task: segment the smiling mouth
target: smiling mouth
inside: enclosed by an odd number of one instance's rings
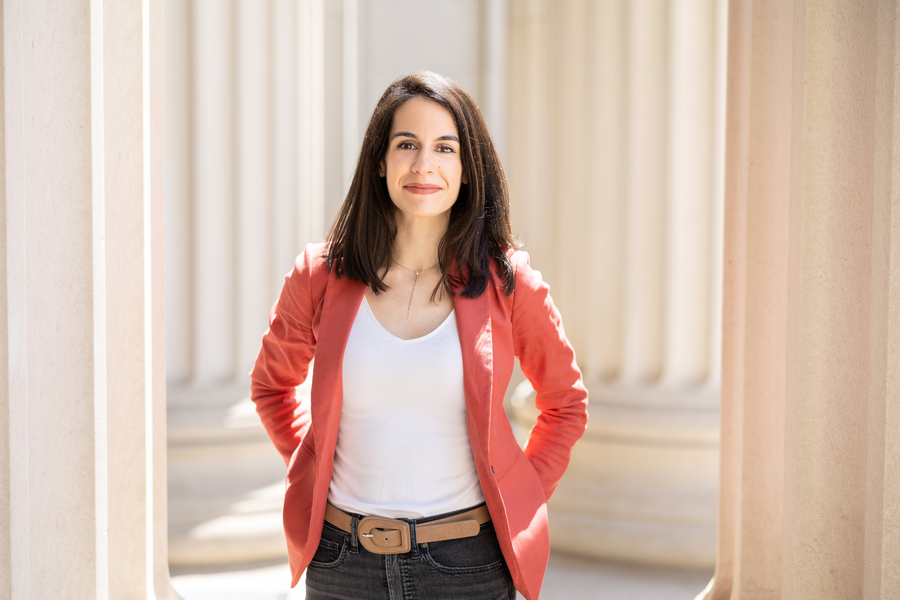
[[[442,189],[440,187],[435,185],[429,184],[422,184],[415,183],[404,186],[404,190],[405,189],[412,193],[417,194],[431,194],[439,191]]]

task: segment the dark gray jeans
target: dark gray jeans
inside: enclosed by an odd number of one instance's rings
[[[422,544],[413,543],[411,551],[403,554],[372,554],[360,545],[357,538],[334,527],[326,522],[318,549],[306,573],[306,600],[515,600],[516,594],[509,571],[503,559],[492,523],[482,525],[479,535],[467,538]],[[412,537],[415,521],[410,521]],[[422,524],[431,519],[421,519]]]

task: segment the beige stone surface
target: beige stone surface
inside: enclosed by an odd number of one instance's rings
[[[890,471],[898,430],[891,427],[895,373],[889,358],[895,355],[897,210],[896,110],[897,15],[895,2],[866,4],[839,0],[791,5],[779,2],[732,3],[729,28],[729,107],[726,158],[726,268],[723,375],[720,531],[716,578],[705,599],[786,598],[892,598],[899,564],[886,558],[896,543],[897,496],[895,475]]]
[[[3,322],[3,389],[2,397],[3,479],[0,518],[0,596],[7,598],[176,598],[169,587],[165,537],[165,428],[162,319],[161,2],[114,3],[75,1],[46,8],[36,3],[8,2],[3,4]]]
[[[610,558],[684,566],[712,566],[715,554],[718,423],[724,110],[725,2],[662,2],[510,1],[509,177],[513,220],[536,269],[540,270],[563,317],[590,392],[590,420],[587,433],[576,449],[568,472],[551,503],[554,548]],[[510,410],[524,435],[536,418],[528,392],[514,396]]]
[[[11,388],[9,374],[9,286],[7,277],[0,277],[0,382],[5,382],[0,389],[0,407],[7,409],[0,411],[0,448],[10,448],[9,412]],[[8,273],[10,264],[8,260],[8,240],[7,225],[8,219],[6,173],[7,168],[6,97],[7,82],[4,74],[0,83],[2,87],[0,94],[0,173],[0,194],[3,198],[3,203],[0,209],[0,263]],[[0,564],[8,568],[0,568],[0,597],[9,598],[12,594],[12,560],[11,527],[3,526],[0,530]],[[0,452],[0,523],[9,523],[11,515],[11,503],[10,452]],[[4,10],[0,7],[0,31],[4,32],[5,40]],[[0,43],[0,64],[5,64],[5,44]]]

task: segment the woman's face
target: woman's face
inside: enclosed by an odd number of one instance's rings
[[[448,222],[451,208],[457,199],[461,184],[465,182],[460,154],[460,143],[458,131],[451,113],[441,105],[429,99],[415,97],[403,103],[395,112],[388,142],[388,149],[380,165],[380,174],[385,177],[390,196],[397,210],[398,221],[437,218],[442,218]]]

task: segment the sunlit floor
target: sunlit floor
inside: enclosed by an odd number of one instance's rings
[[[704,589],[712,575],[712,570],[685,570],[669,568],[647,567],[607,562],[601,562],[555,554],[551,557],[541,597],[545,600],[691,600]],[[224,572],[200,572],[196,570],[172,569],[172,584],[185,600],[303,600],[303,580],[292,591],[289,587],[290,577],[287,564],[266,565],[247,566]]]

